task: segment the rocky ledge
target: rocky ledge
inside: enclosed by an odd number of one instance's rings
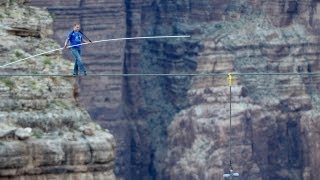
[[[98,180],[115,179],[113,171],[115,142],[113,137],[109,132],[93,122],[87,112],[79,106],[77,99],[79,92],[76,81],[73,77],[43,76],[7,76],[11,74],[69,74],[72,68],[71,63],[61,57],[61,52],[35,58],[0,68],[0,87],[0,179],[69,179],[86,180],[93,179]],[[0,0],[0,64],[2,65],[42,52],[60,47],[57,43],[49,38],[52,34],[52,20],[48,12],[34,7],[24,6],[25,1],[6,1]]]

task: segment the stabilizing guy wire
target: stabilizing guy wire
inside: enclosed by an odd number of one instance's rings
[[[233,91],[231,91],[233,76],[232,78],[232,73],[228,73],[229,92],[229,98],[230,96],[229,102],[230,106],[230,110],[229,119],[230,117],[229,126],[229,159],[230,157],[229,162],[229,172],[228,174],[224,174],[223,177],[226,178],[232,179],[234,177],[239,177],[239,173],[237,173],[233,171],[232,162],[232,156],[231,152],[232,148],[232,133],[231,114],[232,116],[231,111],[231,99],[232,101],[231,96],[232,98],[231,93]]]

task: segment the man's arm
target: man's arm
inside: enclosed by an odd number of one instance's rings
[[[69,43],[69,39],[68,38],[65,42],[65,43],[63,48],[66,49]]]

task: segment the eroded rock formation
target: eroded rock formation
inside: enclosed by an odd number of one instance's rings
[[[47,7],[57,15],[56,30],[71,19],[62,19],[64,11],[56,10],[62,7],[69,13],[83,13],[73,14],[73,18],[88,18],[97,19],[91,22],[81,21],[90,34],[98,30],[88,28],[102,21],[120,27],[117,36],[133,36],[187,34],[193,35],[191,39],[133,41],[129,41],[117,46],[118,50],[117,64],[108,64],[101,72],[115,68],[122,73],[215,73],[238,72],[242,73],[299,72],[319,72],[319,1],[314,0],[298,1],[285,0],[281,1],[237,0],[224,1],[194,0],[159,1],[151,0],[144,1],[140,0],[113,1],[105,1],[101,4],[93,5],[101,1],[89,1],[81,0],[70,4],[60,1],[54,6],[49,5],[50,1],[36,1],[32,3]],[[86,88],[98,93],[96,98],[102,100],[106,95],[120,92],[112,102],[116,102],[112,112],[120,112],[111,117],[107,115],[111,106],[109,102],[92,101],[86,104],[91,115],[95,116],[114,132],[118,142],[117,175],[126,179],[221,179],[223,173],[228,171],[228,136],[229,132],[228,127],[229,114],[227,77],[202,77],[129,77],[111,82],[106,80],[103,84],[108,86],[100,89],[87,84]],[[317,179],[319,126],[318,118],[319,114],[318,104],[319,78],[311,76],[248,76],[236,76],[232,92],[233,146],[233,166],[241,175],[240,179]],[[110,37],[115,34],[107,28],[98,31]],[[97,7],[104,7],[104,14],[94,13]],[[114,52],[113,47],[106,47],[107,57]],[[117,87],[115,91],[107,90],[112,84]],[[109,9],[113,4],[116,11]],[[85,91],[83,101],[87,96]]]
[[[54,53],[13,64],[1,68],[0,87],[0,179],[23,179],[27,180],[36,179],[70,179],[85,180],[92,179],[103,180],[108,179],[112,180],[116,178],[113,173],[115,144],[113,136],[109,132],[93,122],[86,110],[80,107],[78,101],[78,89],[75,78],[54,76],[42,77],[35,77],[39,74],[64,74],[69,73],[72,67],[70,62],[62,58],[61,52]],[[52,20],[48,12],[37,8],[24,5],[25,1],[14,1],[0,1],[0,61],[1,65],[11,62],[39,53],[60,47],[55,41],[49,38],[52,34]],[[33,74],[36,76],[5,76],[8,75]]]

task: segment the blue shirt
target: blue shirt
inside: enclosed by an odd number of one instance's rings
[[[79,46],[72,47],[74,48],[78,48],[80,49],[82,45],[78,45],[79,44],[83,43],[82,42],[82,34],[79,32],[71,31],[68,35],[67,40],[71,41],[70,42],[70,46],[77,45]]]

